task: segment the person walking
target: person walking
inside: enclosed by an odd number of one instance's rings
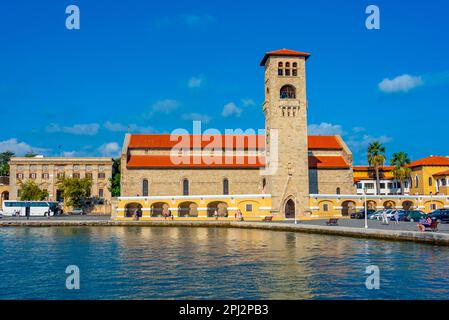
[[[386,212],[385,210],[382,214],[382,224],[389,225],[388,217]]]
[[[399,213],[397,209],[394,214],[395,224],[399,224]]]

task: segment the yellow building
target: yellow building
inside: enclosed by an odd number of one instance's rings
[[[411,175],[411,181],[410,194],[415,195],[439,195],[437,194],[449,195],[447,186],[448,182],[448,177],[447,172],[449,169],[449,157],[439,156],[430,156],[412,162],[410,166],[412,170]]]

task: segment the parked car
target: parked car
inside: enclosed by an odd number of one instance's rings
[[[438,209],[429,214],[429,217],[433,220],[440,221],[438,222],[445,223],[449,223],[449,209]]]
[[[422,211],[416,210],[408,210],[404,216],[403,215],[403,219],[404,221],[415,222],[419,221],[422,217],[427,218],[427,214]]]
[[[351,214],[350,217],[352,219],[364,219],[365,217],[365,211],[363,208],[362,210]],[[375,213],[375,210],[372,209],[368,209],[367,212],[367,214],[368,218],[371,214]]]
[[[383,209],[378,211],[377,211],[373,214],[369,216],[369,219],[374,220],[382,220],[382,217],[385,212],[390,220],[394,213],[395,210],[391,209]]]
[[[84,215],[87,213],[82,209],[80,208],[76,208],[74,209],[70,211],[69,210],[69,215]]]

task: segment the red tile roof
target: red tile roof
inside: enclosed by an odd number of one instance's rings
[[[411,167],[428,166],[449,166],[449,157],[441,156],[430,156],[412,162],[409,166]]]
[[[235,157],[221,157],[221,163],[208,163],[210,162],[206,163],[204,157],[198,157],[196,160],[191,156],[183,163],[176,164],[182,159],[171,159],[170,155],[131,155],[128,160],[127,165],[128,168],[200,168],[223,169],[231,169],[242,168],[253,169],[262,168],[265,166],[265,162],[263,158],[253,156]],[[351,167],[346,162],[343,157],[337,156],[309,156],[309,168],[326,169],[347,169]],[[237,161],[244,162],[239,164]]]
[[[266,53],[260,63],[261,66],[264,66],[269,56],[290,56],[305,57],[306,60],[310,55],[310,53],[303,52],[286,49],[285,48],[283,49],[277,50],[269,52]]]
[[[445,170],[447,171],[439,172],[432,175],[434,176],[449,176],[449,170]]]
[[[173,135],[173,139],[177,138],[175,141],[171,141],[171,134],[132,134],[130,140],[128,148],[133,149],[170,149],[176,146],[187,148],[196,148],[200,146],[204,148],[215,142],[219,143],[215,139],[221,139],[221,146],[224,148],[231,145],[235,148],[236,145],[241,146],[246,149],[264,149],[265,143],[265,137],[262,135],[243,136],[231,135],[189,135],[179,136]],[[189,142],[189,146],[183,146],[178,143],[184,139]],[[215,147],[212,144],[211,147]]]
[[[353,166],[353,171],[357,171],[358,172],[362,171],[367,171],[374,170],[374,168],[369,166]],[[380,171],[387,172],[392,171],[394,168],[394,166],[383,166],[379,168]]]
[[[221,163],[206,163],[204,158],[199,156],[196,160],[191,156],[183,163],[176,164],[182,160],[175,157],[172,161],[170,155],[131,155],[127,163],[127,168],[213,168],[217,169],[230,168],[252,168],[257,169],[265,166],[264,165],[259,158],[254,156],[248,157],[249,156],[239,157],[221,157]],[[211,161],[217,159],[215,156]],[[240,161],[244,163],[238,163],[237,161]]]
[[[181,139],[179,136],[177,141],[170,141],[171,134],[131,134],[130,140],[128,148],[133,149],[170,149],[177,145]],[[232,139],[233,146],[242,144],[241,139],[243,140],[243,145],[245,149],[249,148],[263,150],[265,146],[265,136],[261,135],[253,136],[229,136],[231,135],[212,136],[202,135],[203,140],[208,140],[200,142],[202,148],[207,146],[217,137],[221,138],[223,147],[227,146],[226,139]],[[340,150],[343,148],[336,136],[308,136],[308,148],[312,150],[317,149],[333,149]],[[192,148],[195,138],[197,138],[199,142],[201,139],[201,135],[189,135],[190,141],[190,148]]]
[[[340,156],[309,156],[309,168],[328,169],[346,169],[350,168],[350,165],[346,162],[344,158]]]
[[[336,136],[308,136],[308,149],[334,149],[341,150],[342,146],[338,140]]]

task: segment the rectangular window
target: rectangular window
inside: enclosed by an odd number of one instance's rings
[[[100,179],[104,179],[105,177],[105,173],[99,172],[98,175],[99,180]]]
[[[86,178],[90,179],[94,178],[93,177],[92,173],[86,173],[85,176]]]
[[[30,173],[29,176],[30,179],[36,179],[36,173]]]
[[[246,212],[252,212],[253,211],[253,207],[252,204],[246,204]]]
[[[281,76],[283,75],[283,69],[278,69],[278,75]]]
[[[42,175],[42,179],[49,179],[49,174],[47,173],[43,173]]]
[[[393,183],[388,183],[388,189],[392,189],[393,187]]]
[[[20,198],[21,196],[21,191],[19,188],[17,191],[17,197]]]
[[[65,174],[63,173],[58,173],[57,176],[57,178],[61,179],[65,177]]]
[[[366,183],[365,185],[366,189],[374,189],[374,183]]]
[[[358,189],[362,189],[363,188],[363,184],[359,182],[358,184],[357,182],[357,187]]]
[[[290,76],[290,69],[285,69],[285,74],[286,76]]]
[[[385,183],[380,183],[380,187],[381,189],[385,189]]]
[[[73,173],[73,178],[79,179],[80,178],[80,174],[78,173]]]
[[[99,189],[98,195],[99,193],[99,198],[103,198],[104,196],[104,190],[103,189]]]
[[[434,204],[434,203],[430,205],[430,210],[433,211],[437,209],[436,204]]]

